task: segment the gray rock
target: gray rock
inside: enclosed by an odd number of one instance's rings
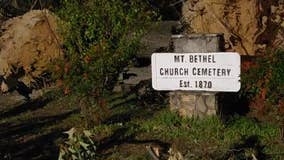
[[[155,52],[162,52],[163,50],[168,48],[170,43],[172,33],[175,28],[178,28],[182,25],[178,22],[180,21],[162,21],[158,23],[157,23],[152,26],[150,31],[143,37],[142,42],[143,46],[137,56],[140,57],[151,57],[151,54]]]

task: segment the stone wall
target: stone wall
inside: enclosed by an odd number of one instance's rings
[[[215,93],[197,93],[182,91],[178,91],[174,92],[170,92],[170,109],[173,111],[177,111],[181,116],[188,117],[202,117],[210,115],[216,115],[217,111],[217,99]]]

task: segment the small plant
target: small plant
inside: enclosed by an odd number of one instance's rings
[[[259,119],[260,118],[265,115],[270,115],[272,119],[276,120],[277,116],[272,113],[284,114],[284,84],[284,51],[280,49],[273,52],[269,52],[265,55],[258,58],[255,64],[249,69],[247,73],[244,74],[242,78],[243,80],[243,92],[245,96],[249,97],[251,102],[250,106],[256,113]],[[283,120],[278,119],[277,121],[283,123]]]
[[[83,134],[79,134],[76,130],[77,129],[73,128],[66,132],[64,132],[68,134],[68,141],[65,142],[60,148],[60,152],[58,160],[95,160],[97,155],[96,154],[96,146],[94,142],[91,138],[92,134],[91,132],[87,130],[83,131]]]
[[[7,153],[4,154],[0,152],[0,159],[3,160],[12,160],[12,158],[10,154],[5,154]]]

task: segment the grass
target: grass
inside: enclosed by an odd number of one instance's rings
[[[220,120],[217,116],[213,116],[202,119],[181,118],[176,114],[171,112],[166,109],[162,109],[146,120],[143,118],[134,118],[127,122],[122,124],[102,125],[95,129],[95,134],[99,134],[107,130],[107,135],[110,136],[114,135],[117,130],[122,129],[126,130],[118,139],[126,141],[127,144],[134,144],[138,142],[146,142],[143,144],[156,145],[154,141],[160,141],[160,142],[169,145],[165,148],[167,152],[169,147],[178,149],[187,159],[210,159],[251,158],[255,156],[259,158],[284,159],[284,147],[283,142],[280,141],[280,129],[275,125],[265,123],[261,123],[249,118],[237,116],[232,118],[229,122],[225,123]],[[112,150],[111,157],[119,156],[118,148],[123,146],[123,144],[119,144],[114,147],[110,146],[105,150]],[[127,155],[131,157],[138,153],[128,153]],[[165,146],[160,146],[158,147],[162,148]],[[128,140],[130,136],[132,139]],[[147,152],[144,151],[145,156]],[[121,154],[124,154],[122,150]],[[167,154],[166,152],[161,154]]]
[[[141,127],[146,129],[149,135],[154,133],[159,138],[163,137],[169,140],[182,139],[187,142],[192,146],[195,146],[195,150],[199,146],[199,150],[205,150],[201,148],[207,148],[206,151],[213,153],[215,152],[219,154],[234,149],[234,146],[244,140],[245,141],[250,138],[254,137],[259,140],[261,144],[265,146],[264,150],[264,154],[273,154],[269,151],[277,150],[277,145],[269,145],[270,142],[279,140],[280,134],[278,127],[276,126],[265,124],[259,124],[250,119],[243,117],[235,117],[231,122],[226,125],[220,120],[216,116],[210,117],[203,119],[187,119],[179,118],[176,114],[165,111],[157,115],[157,117],[153,121],[149,121],[143,124]],[[183,151],[186,146],[182,146],[181,148]],[[189,147],[189,152],[195,152],[197,151],[192,151]],[[204,151],[201,155],[200,156],[204,155]]]
[[[185,159],[195,160],[210,159],[216,160],[231,159],[252,159],[253,155],[260,159],[274,159],[279,160],[284,159],[284,144],[281,140],[279,127],[275,125],[267,123],[259,122],[253,119],[241,116],[232,117],[229,121],[224,122],[216,116],[207,117],[202,119],[192,118],[183,118],[174,113],[169,111],[166,104],[140,105],[142,104],[135,95],[115,95],[108,98],[110,102],[109,107],[111,113],[102,124],[98,125],[91,129],[92,135],[97,147],[97,160],[151,160],[152,158],[146,148],[147,145],[158,149],[160,154],[160,159],[167,159],[170,155],[168,152],[170,148],[181,153]],[[2,137],[1,142],[8,142],[6,146],[13,148],[9,153],[15,158],[15,154],[32,159],[29,154],[32,153],[32,157],[51,158],[58,156],[58,149],[55,144],[62,144],[64,135],[63,132],[73,127],[79,128],[79,131],[84,129],[84,123],[77,106],[73,105],[76,98],[71,96],[54,100],[40,106],[20,112],[15,115],[11,115],[7,116],[0,121],[2,129],[0,133]],[[21,148],[28,148],[27,152],[19,150]],[[5,110],[4,114],[10,110]]]

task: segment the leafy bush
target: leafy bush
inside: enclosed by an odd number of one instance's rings
[[[117,76],[122,69],[127,65],[129,60],[135,55],[139,47],[140,40],[147,23],[150,22],[153,12],[149,11],[146,3],[139,0],[87,0],[83,1],[79,0],[66,0],[62,1],[62,6],[57,12],[60,18],[64,21],[61,28],[64,38],[65,60],[57,63],[54,67],[55,71],[53,77],[58,80],[58,84],[62,86],[64,94],[73,93],[79,95],[84,100],[88,107],[96,109],[107,105],[103,99],[107,92],[113,88]],[[87,112],[90,110],[85,108]]]
[[[242,78],[243,80],[243,92],[246,96],[250,97],[251,103],[250,105],[252,109],[257,112],[260,116],[267,115],[274,112],[278,114],[284,114],[284,59],[284,50],[276,50],[278,51],[268,53],[267,55],[259,57],[254,65],[248,71]],[[274,119],[278,118],[274,115],[270,117]],[[280,123],[283,123],[281,119],[278,119]]]
[[[66,0],[63,2],[63,6],[58,12],[58,14],[64,22],[63,26],[65,46],[66,60],[57,66],[58,71],[56,75],[64,80],[64,86],[77,93],[87,94],[99,92],[106,88],[111,88],[113,84],[113,80],[120,70],[127,65],[128,61],[135,53],[139,46],[139,40],[145,27],[145,23],[150,19],[151,12],[147,12],[147,7],[144,2],[137,1],[111,0],[94,0],[92,1]]]

